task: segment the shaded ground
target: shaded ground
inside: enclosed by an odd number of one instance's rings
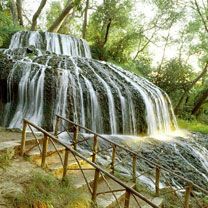
[[[22,136],[21,132],[14,131],[8,130],[7,130],[4,128],[0,127],[0,142],[9,141],[14,141],[18,140],[16,141],[21,141],[21,136]]]

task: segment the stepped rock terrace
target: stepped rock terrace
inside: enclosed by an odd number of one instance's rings
[[[5,50],[1,57],[1,59],[7,62],[6,66],[2,65],[0,68],[1,81],[0,88],[0,107],[5,117],[0,120],[1,125],[11,128],[21,128],[21,123],[23,118],[27,118],[35,123],[44,127],[49,130],[53,130],[54,118],[55,114],[59,114],[70,119],[99,133],[114,134],[130,134],[134,135],[143,134],[152,135],[161,132],[168,132],[177,128],[176,120],[167,94],[147,80],[112,64],[92,59],[89,47],[84,40],[73,38],[69,36],[51,33],[35,32],[29,32],[23,31],[13,35],[9,49]]]

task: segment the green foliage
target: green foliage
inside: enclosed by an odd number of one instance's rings
[[[149,74],[151,73],[151,65],[150,67],[151,60],[149,59],[145,56],[140,55],[137,60],[128,60],[127,62],[121,63],[116,62],[118,61],[109,60],[110,62],[123,68],[139,76],[143,76],[144,77],[149,78]]]
[[[11,164],[11,160],[14,155],[14,151],[9,149],[4,152],[0,154],[0,168],[2,169],[6,169],[6,167],[7,167]]]
[[[61,13],[63,9],[63,6],[67,5],[68,1],[66,0],[63,1],[63,2],[56,0],[55,0],[51,2],[51,6],[49,11],[47,12],[46,17],[47,21],[46,25],[48,29],[58,17]],[[64,24],[61,27],[58,32],[62,34],[68,34],[69,32],[69,21],[70,20],[66,19]]]
[[[9,44],[12,34],[13,34],[17,31],[20,30],[20,27],[14,24],[10,15],[9,11],[5,10],[0,10],[0,47],[4,47],[7,48]]]
[[[146,198],[153,197],[155,196],[155,192],[149,189],[151,188],[147,187],[149,186],[145,184],[140,182],[138,179],[136,185],[136,190],[140,193],[141,193],[146,196],[148,197]]]
[[[62,11],[62,7],[60,1],[52,1],[51,4],[50,10],[48,11],[46,15],[47,21],[46,25],[48,29],[50,27],[53,22],[54,22],[61,12]]]
[[[203,198],[203,202],[206,204],[208,204],[208,196],[206,196]]]
[[[137,49],[139,41],[142,41],[144,38],[139,22],[134,19],[131,15],[132,6],[132,2],[128,0],[124,0],[120,1],[116,0],[109,0],[97,7],[97,9],[90,18],[87,34],[87,40],[92,44],[92,49],[93,57],[97,59],[112,61],[112,60],[118,63],[127,63],[131,58],[133,52]]]
[[[121,29],[117,29],[111,30],[111,34],[109,38],[109,42],[107,43],[105,48],[107,51],[107,59],[116,61],[118,63],[127,63],[131,61],[132,59],[131,60],[132,53],[136,50],[137,50],[139,41],[141,41],[142,42],[144,38],[141,31],[140,32],[139,27],[135,30],[134,25],[136,24],[130,23],[125,28],[125,30]],[[143,57],[148,55],[147,54],[147,50],[144,50],[142,54],[143,54]]]
[[[33,207],[36,205],[41,204],[43,208],[47,206],[49,207],[51,206],[55,208],[74,208],[78,207],[82,208],[86,208],[90,207],[90,202],[86,194],[85,194],[80,190],[74,189],[72,181],[67,178],[63,181],[60,181],[53,176],[45,173],[41,171],[37,171],[33,173],[33,174],[26,185],[24,191],[14,198],[14,207],[22,207],[24,204],[24,207]]]
[[[206,124],[208,124],[208,102],[206,101],[201,107],[197,115],[197,120],[198,120]]]
[[[150,76],[152,81],[161,88],[168,93],[168,94],[172,99],[174,103],[178,103],[177,102],[180,97],[181,93],[183,93],[189,86],[194,76],[194,73],[191,67],[192,66],[187,65],[183,63],[179,60],[178,59],[175,59],[168,61],[164,64],[160,70],[155,70],[157,71],[152,72]]]
[[[130,14],[126,13],[130,11],[132,5],[131,5],[130,1],[126,0],[119,1],[117,0],[108,0],[99,6],[98,5],[96,12],[93,13],[90,20],[89,30],[90,30],[89,40],[100,42],[104,39],[105,34],[106,30],[106,26],[109,22],[110,19],[112,22],[112,27],[115,28],[124,28],[129,22],[129,15]]]
[[[194,119],[192,120],[188,120],[178,119],[178,123],[180,128],[186,129],[190,131],[204,133],[204,134],[208,134],[208,125],[205,124],[198,121]]]
[[[60,28],[58,32],[58,33],[65,34],[69,34],[79,36],[79,35],[81,32],[81,28],[79,22],[80,22],[79,18],[75,18],[75,8],[72,15],[71,13],[66,19],[65,19],[63,24]],[[66,0],[62,1],[57,0],[53,0],[51,3],[50,9],[47,11],[46,18],[47,19],[46,26],[48,28],[51,26],[56,19],[61,13],[64,8],[68,3],[70,1]],[[82,3],[80,3],[80,0],[75,0],[74,3],[74,4],[76,8],[76,13],[78,13],[82,11],[82,7],[83,7]]]

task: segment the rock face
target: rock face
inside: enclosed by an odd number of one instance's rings
[[[25,117],[49,130],[53,128],[54,115],[59,114],[82,125],[92,129],[100,133],[108,133],[115,134],[119,133],[128,134],[153,134],[161,131],[166,132],[176,128],[176,123],[169,98],[166,94],[157,87],[142,77],[139,77],[112,64],[91,59],[90,48],[84,40],[74,38],[69,36],[50,33],[36,32],[17,32],[12,38],[9,49],[5,50],[0,56],[0,98],[0,109],[3,114],[0,119],[0,125],[12,128],[21,128],[22,119]]]

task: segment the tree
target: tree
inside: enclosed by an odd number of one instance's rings
[[[208,70],[208,62],[207,62],[204,67],[203,69],[195,79],[191,81],[188,87],[186,88],[188,89],[185,89],[178,102],[175,108],[175,113],[177,114],[179,111],[183,102],[185,98],[189,92],[202,77],[203,79],[203,76],[205,76]]]
[[[62,11],[61,13],[55,20],[49,28],[48,31],[51,32],[58,32],[58,31],[64,22],[70,14],[70,12],[72,9],[76,9],[76,7],[80,4],[82,0],[77,0],[71,1],[69,0],[65,7]]]
[[[11,13],[13,21],[13,24],[17,24],[17,19],[18,21],[17,14],[17,10],[16,5],[14,0],[10,0],[9,2],[9,6]]]
[[[160,71],[156,70],[154,71],[150,74],[151,80],[152,81],[161,88],[168,93],[168,94],[173,102],[173,104],[177,104],[178,100],[178,97],[187,90],[194,75],[194,74],[190,65],[187,65],[184,63],[179,59],[172,59],[172,60],[164,62],[163,66],[161,67]]]
[[[192,115],[197,115],[198,112],[201,106],[204,104],[208,97],[208,88],[207,88],[204,90],[203,91],[196,101],[194,106],[192,110]]]
[[[86,5],[84,11],[84,18],[82,28],[82,38],[85,39],[86,37],[86,33],[88,20],[88,16],[89,4],[89,0],[86,0]]]
[[[19,25],[22,26],[24,26],[23,22],[22,7],[22,0],[16,0],[17,13]]]
[[[40,4],[37,10],[33,16],[32,21],[32,23],[31,30],[35,30],[37,25],[37,20],[41,13],[41,12],[46,4],[47,0],[41,0]]]
[[[126,29],[131,21],[130,20],[130,16],[129,14],[131,10],[132,6],[131,2],[128,0],[120,0],[122,1],[114,0],[105,0],[101,5],[97,6],[97,8],[95,12],[91,15],[89,22],[87,38],[92,44],[93,46],[93,51],[97,58],[101,60],[105,60],[107,59],[106,54],[107,51],[111,51],[109,49],[110,43],[116,37],[113,35],[117,35],[118,39],[116,39],[117,43],[120,36],[124,37],[124,33],[127,34],[127,29]]]

